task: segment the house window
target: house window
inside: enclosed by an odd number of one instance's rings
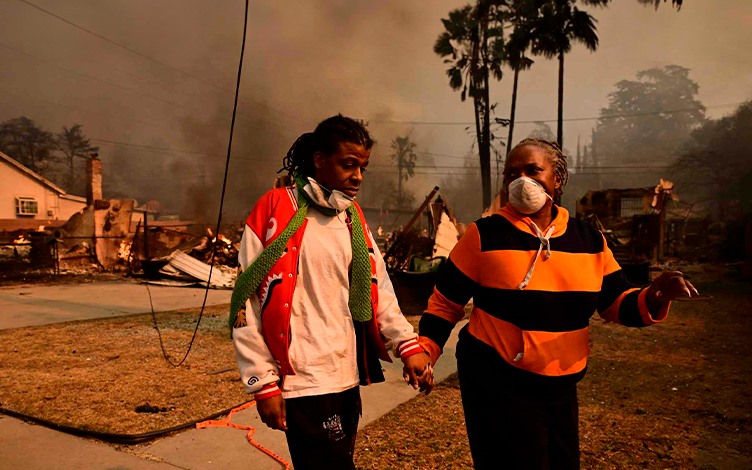
[[[38,203],[35,198],[31,197],[16,197],[16,215],[34,215],[38,214]]]
[[[643,207],[643,198],[621,198],[620,203],[620,217],[624,218],[627,217],[631,217],[634,215],[642,214],[644,212]]]

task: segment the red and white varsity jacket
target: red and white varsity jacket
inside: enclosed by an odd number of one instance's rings
[[[233,340],[242,381],[248,393],[254,393],[257,401],[281,394],[278,383],[286,376],[296,374],[288,352],[291,340],[290,322],[302,243],[308,220],[291,236],[281,257],[269,272],[254,296],[246,302],[246,325],[233,331]],[[384,339],[396,345],[395,356],[404,358],[423,351],[411,326],[400,312],[383,261],[373,241],[361,208],[355,204],[364,230],[371,259],[372,288],[371,299],[374,314],[372,320],[366,323],[366,333],[376,350],[379,359],[391,362]],[[270,190],[256,204],[248,217],[239,255],[240,263],[244,270],[253,263],[263,250],[281,234],[298,209],[296,187],[287,187]],[[379,304],[380,291],[388,298],[389,302]],[[295,336],[295,341],[305,341],[304,337]]]

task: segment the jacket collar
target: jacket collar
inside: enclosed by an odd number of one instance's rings
[[[519,230],[537,237],[537,234],[534,228],[534,224],[531,218],[526,215],[519,212],[512,207],[511,204],[508,203],[496,213],[502,216],[515,226]],[[552,206],[556,208],[557,214],[551,222],[549,226],[545,227],[538,227],[544,234],[553,224],[555,228],[551,238],[559,237],[566,232],[567,225],[569,218],[569,213],[565,208],[558,206]]]

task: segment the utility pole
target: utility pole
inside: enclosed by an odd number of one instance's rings
[[[402,193],[402,179],[403,157],[403,152],[398,152],[398,170],[399,174],[398,189],[398,209],[402,209],[403,202]]]
[[[600,166],[599,164],[596,143],[596,133],[595,128],[592,128],[591,133],[592,137],[591,138],[591,157],[593,164],[594,169],[596,169]],[[602,182],[600,172],[597,172],[597,189],[599,190],[603,189],[602,186]]]

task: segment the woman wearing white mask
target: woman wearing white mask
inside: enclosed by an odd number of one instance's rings
[[[361,407],[359,386],[384,381],[379,359],[391,362],[383,338],[393,345],[394,355],[402,359],[407,380],[417,389],[429,391],[433,383],[429,357],[418,343],[414,329],[401,313],[381,256],[359,206],[355,202],[370,156],[373,141],[363,123],[338,115],[322,121],[314,132],[303,134],[290,148],[283,165],[296,185],[272,190],[259,200],[247,219],[238,259],[244,271],[238,279],[232,297],[230,323],[241,378],[248,393],[253,393],[262,422],[285,433],[295,469],[354,469],[353,452]]]
[[[457,351],[459,377],[470,447],[476,469],[579,469],[578,411],[576,384],[585,375],[589,351],[588,322],[595,310],[607,321],[633,327],[647,326],[665,320],[671,301],[680,295],[698,296],[696,289],[679,272],[663,273],[645,290],[629,284],[601,233],[588,224],[569,217],[567,210],[552,203],[555,197],[560,196],[568,178],[566,158],[556,143],[538,139],[525,139],[508,154],[504,171],[504,186],[510,202],[496,214],[473,223],[453,250],[420,323],[420,343],[436,362],[454,325],[464,317],[464,305],[473,297],[474,305],[469,324],[461,331]]]

